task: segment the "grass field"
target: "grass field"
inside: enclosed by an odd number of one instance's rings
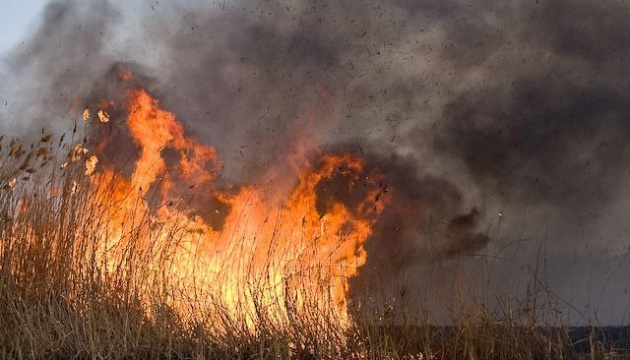
[[[32,145],[16,140],[3,139],[0,167],[0,358],[66,359],[148,359],[152,358],[225,359],[585,359],[628,358],[628,330],[624,328],[573,328],[559,324],[548,325],[536,309],[554,305],[547,300],[550,291],[536,281],[531,281],[525,297],[502,300],[467,294],[462,283],[454,282],[448,299],[436,289],[435,294],[450,324],[435,324],[427,310],[426,299],[413,298],[394,308],[379,299],[369,298],[374,307],[357,309],[363,299],[358,295],[344,303],[346,318],[328,289],[334,283],[325,263],[310,264],[306,277],[271,279],[275,242],[270,242],[265,272],[255,267],[228,293],[221,285],[228,277],[213,277],[210,285],[194,273],[194,267],[203,265],[187,258],[190,273],[180,274],[181,249],[190,249],[188,231],[181,222],[158,224],[142,207],[128,209],[120,216],[115,186],[95,188],[86,173],[86,161],[91,157],[72,145],[76,139],[65,140],[42,134],[41,140]],[[123,227],[124,234],[109,233],[112,222],[131,221]],[[120,240],[114,243],[106,239],[115,235]],[[157,241],[165,235],[168,241]],[[186,282],[189,277],[199,282]]]

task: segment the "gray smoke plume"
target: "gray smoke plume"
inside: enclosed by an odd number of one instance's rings
[[[567,0],[505,1],[492,0],[292,1],[226,1],[216,6],[189,2],[132,4],[102,0],[87,2],[68,0],[50,3],[40,25],[23,47],[7,56],[3,70],[2,97],[11,103],[0,112],[1,130],[13,134],[29,134],[44,127],[61,131],[74,121],[70,106],[113,94],[117,88],[108,75],[122,65],[133,68],[140,82],[184,122],[189,133],[216,147],[224,161],[223,181],[236,184],[253,182],[275,161],[293,150],[296,140],[306,136],[327,151],[348,150],[366,158],[371,167],[386,174],[391,201],[368,244],[369,260],[362,273],[369,278],[380,272],[422,283],[423,277],[415,266],[424,261],[440,261],[522,241],[547,240],[552,257],[566,258],[568,252],[583,253],[586,246],[609,248],[617,259],[629,250],[625,247],[628,189],[624,186],[629,173],[630,79],[626,79],[630,56],[630,23],[624,2],[613,0],[575,2]],[[520,249],[524,263],[530,260],[531,249]],[[549,275],[552,280],[562,278],[558,269]]]

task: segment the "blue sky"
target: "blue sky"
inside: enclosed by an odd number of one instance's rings
[[[0,0],[0,7],[3,11],[0,11],[0,56],[24,40],[29,33],[34,30],[38,24],[42,11],[49,0]]]

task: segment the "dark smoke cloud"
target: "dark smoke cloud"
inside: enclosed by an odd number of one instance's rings
[[[367,277],[378,278],[377,274],[386,274],[397,276],[415,262],[422,261],[437,261],[457,255],[473,253],[483,248],[489,240],[488,236],[479,232],[479,212],[477,208],[466,209],[463,193],[452,183],[442,178],[418,175],[417,165],[411,158],[398,156],[384,158],[377,154],[372,154],[367,157],[386,177],[385,189],[390,191],[387,206],[379,218],[374,235],[367,246],[370,257],[366,270],[373,273]]]
[[[478,59],[490,56],[498,59],[486,61],[492,67],[493,75],[449,99],[433,143],[437,151],[447,154],[463,162],[476,181],[485,188],[503,192],[519,201],[529,200],[560,207],[565,211],[582,211],[586,202],[590,207],[610,202],[629,164],[627,137],[630,133],[629,82],[619,76],[629,70],[627,11],[616,2],[585,2],[578,4],[562,1],[552,1],[533,6],[525,6],[517,13],[507,12],[502,33],[506,41],[495,41],[493,46],[466,46],[470,44],[482,44],[492,29],[454,25],[448,30],[464,49],[444,50],[444,57],[455,63],[458,71],[472,71],[479,66]],[[600,24],[601,19],[606,19],[606,27]]]
[[[112,29],[120,19],[118,11],[106,1],[94,1],[89,3],[77,1],[58,1],[50,3],[43,14],[42,23],[23,46],[11,53],[0,68],[4,80],[0,86],[2,93],[7,105],[0,117],[2,121],[0,131],[16,135],[32,136],[43,128],[59,132],[66,130],[72,122],[69,115],[73,107],[79,106],[86,93],[91,92],[113,60],[105,51]]]
[[[418,262],[443,260],[493,247],[493,233],[506,242],[548,236],[550,247],[562,250],[585,242],[620,248],[620,240],[630,232],[617,223],[608,231],[605,218],[623,219],[629,214],[625,206],[612,205],[627,199],[630,189],[624,188],[629,169],[630,105],[630,81],[627,77],[630,55],[630,24],[625,3],[615,0],[455,1],[240,1],[211,5],[188,2],[131,4],[104,1],[82,2],[69,0],[52,2],[45,12],[43,23],[22,49],[11,54],[3,72],[8,81],[0,87],[13,104],[0,115],[2,132],[25,133],[45,127],[61,130],[74,120],[67,109],[75,100],[81,104],[116,91],[110,72],[121,64],[133,67],[141,83],[161,99],[161,105],[177,114],[192,134],[217,147],[225,162],[224,181],[248,183],[296,148],[296,139],[307,136],[326,149],[348,149],[367,158],[372,166],[387,174],[392,200],[368,245],[370,260],[363,271],[371,276],[380,271],[422,279],[413,268]],[[506,220],[495,218],[500,209]]]

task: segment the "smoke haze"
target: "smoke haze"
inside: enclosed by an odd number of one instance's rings
[[[22,47],[9,53],[1,67],[0,97],[7,103],[0,111],[0,132],[34,137],[43,128],[63,133],[77,119],[75,110],[95,99],[116,97],[117,84],[111,72],[121,66],[133,68],[137,80],[161,100],[161,106],[179,116],[190,133],[217,148],[223,161],[223,179],[234,184],[257,180],[269,165],[292,150],[296,140],[306,136],[325,150],[353,152],[367,158],[371,167],[385,174],[393,197],[368,244],[368,262],[355,286],[377,277],[404,279],[419,287],[426,279],[422,265],[428,262],[447,262],[454,257],[507,248],[516,260],[496,262],[497,272],[509,274],[531,264],[542,241],[551,263],[547,277],[560,296],[572,299],[578,307],[590,304],[601,321],[617,323],[628,305],[621,300],[629,282],[620,274],[627,273],[628,236],[630,156],[630,78],[630,28],[628,4],[617,0],[455,1],[227,1],[212,5],[193,2],[127,4],[121,1],[51,1],[39,26]],[[607,290],[592,287],[606,283]],[[505,284],[513,282],[506,274]]]

